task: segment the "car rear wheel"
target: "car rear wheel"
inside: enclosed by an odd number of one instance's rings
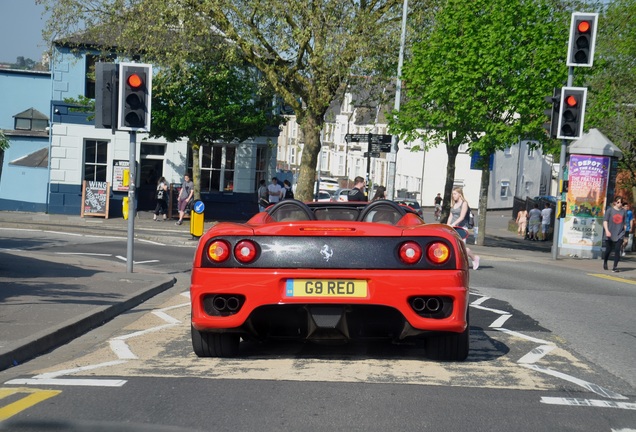
[[[442,335],[427,337],[426,346],[426,352],[428,357],[433,360],[448,361],[463,361],[468,357],[470,341],[469,320],[469,315],[467,310],[467,318],[468,324],[465,330],[461,333],[450,333]]]
[[[198,357],[233,357],[238,354],[240,339],[240,335],[229,333],[219,333],[201,332],[197,330],[192,325],[191,330],[191,335],[193,350]]]

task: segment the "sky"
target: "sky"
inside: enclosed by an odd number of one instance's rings
[[[42,54],[46,49],[46,44],[42,37],[42,30],[45,24],[45,20],[42,15],[44,11],[44,6],[35,4],[35,0],[0,0],[0,13],[2,17],[0,28],[0,62],[14,63],[19,55],[26,58],[30,58],[35,61],[40,61]]]

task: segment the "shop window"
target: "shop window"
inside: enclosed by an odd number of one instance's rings
[[[86,140],[84,146],[84,180],[91,181],[98,181],[105,182],[107,177],[108,141],[94,140]]]

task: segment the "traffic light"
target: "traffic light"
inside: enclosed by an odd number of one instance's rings
[[[550,108],[545,110],[544,113],[549,119],[542,125],[548,131],[549,138],[553,139],[557,137],[558,119],[559,108],[560,104],[561,92],[559,88],[554,88],[552,96],[546,96],[544,100],[552,106]]]
[[[581,13],[577,12],[572,14],[567,59],[567,66],[582,67],[591,67],[593,63],[594,52],[597,29],[598,13]]]
[[[559,118],[557,139],[578,139],[582,136],[584,120],[585,106],[586,102],[587,88],[575,87],[563,87],[561,90],[561,100],[559,108]]]
[[[118,92],[117,73],[117,65],[113,63],[106,63],[98,62],[96,65],[96,72],[95,81],[96,85],[95,102],[95,128],[116,129],[117,123]]]
[[[118,130],[139,131],[150,131],[152,75],[152,65],[147,64],[127,63],[120,63],[119,68],[119,103]]]

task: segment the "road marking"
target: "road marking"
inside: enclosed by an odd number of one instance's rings
[[[159,262],[159,260],[149,260],[145,261],[133,261],[134,264],[142,264]],[[125,262],[127,262],[127,257],[117,255],[116,258],[117,258]]]
[[[79,386],[102,387],[121,387],[128,381],[126,380],[89,379],[60,379],[56,378],[48,379],[38,379],[32,378],[30,379],[16,379],[8,381],[7,384],[28,385],[36,385],[43,386],[41,385],[64,386]]]
[[[631,280],[614,276],[606,274],[592,273],[587,274],[591,276],[609,280],[626,283],[636,285],[636,281]]]
[[[1,399],[18,394],[26,394],[28,395],[6,406],[0,408],[0,421],[3,421],[34,405],[57,395],[62,392],[59,390],[45,390],[29,388],[0,388],[0,399]]]
[[[530,341],[542,344],[550,345],[554,343],[545,340],[532,337],[521,333],[504,328],[494,328],[495,330],[514,336]]]
[[[536,348],[535,348],[529,353],[525,355],[520,359],[519,358],[518,363],[523,364],[531,364],[535,363],[557,347],[554,345],[542,345]]]
[[[510,314],[505,314],[507,315],[502,315],[492,323],[488,326],[491,327],[500,328],[508,319],[512,317],[512,315]]]
[[[580,386],[601,396],[613,399],[619,399],[623,400],[628,398],[620,394],[604,388],[600,386],[583,380],[566,374],[561,372],[539,366],[532,364],[522,364],[524,367],[559,378]]]
[[[622,402],[589,399],[573,398],[547,397],[541,397],[540,402],[545,404],[574,406],[593,407],[612,408],[616,408],[632,410],[636,410],[636,403]],[[626,429],[616,430],[612,429],[612,431],[619,432],[626,432],[634,429]]]
[[[62,255],[77,255],[96,256],[110,257],[113,255],[111,254],[91,253],[87,253],[75,252],[77,253],[71,252],[55,252],[55,254]]]

